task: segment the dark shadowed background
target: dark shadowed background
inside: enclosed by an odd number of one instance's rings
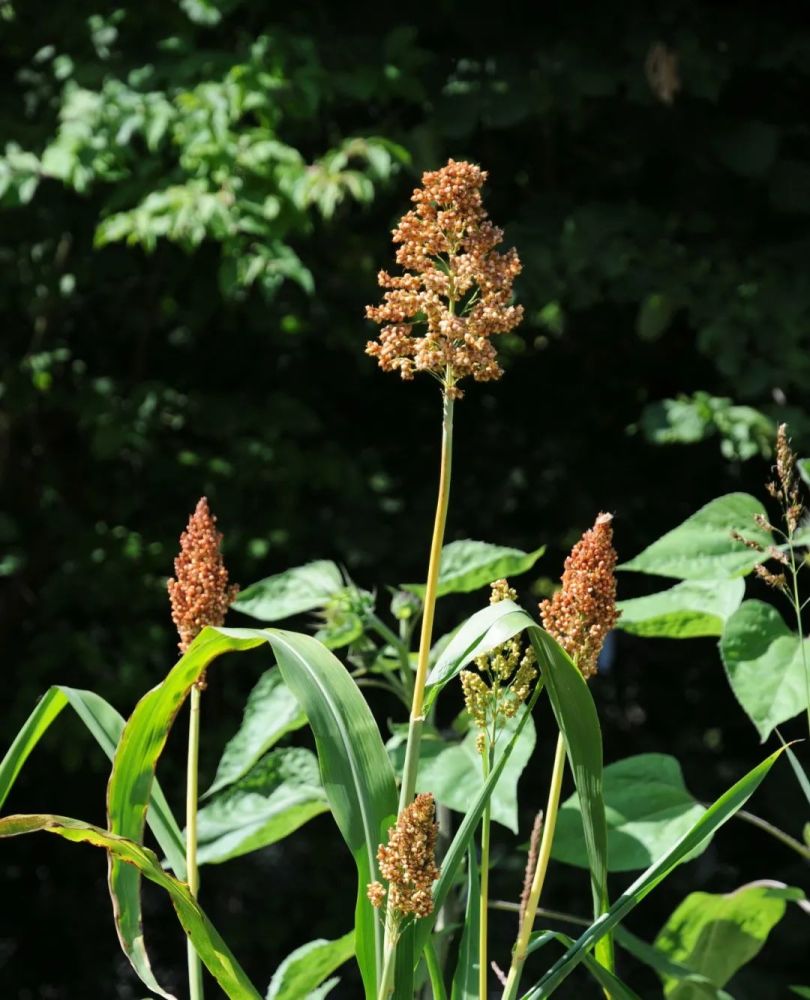
[[[0,148],[0,644],[3,674],[0,754],[46,687],[55,682],[95,689],[125,714],[175,660],[165,587],[180,532],[201,493],[218,515],[232,577],[244,584],[312,558],[335,558],[366,588],[421,578],[435,497],[440,398],[431,379],[404,384],[365,357],[364,305],[377,300],[376,271],[391,264],[390,231],[422,172],[455,157],[473,159],[490,172],[486,204],[525,263],[516,291],[527,317],[517,334],[503,338],[503,381],[470,388],[457,410],[456,468],[448,535],[549,551],[518,586],[528,608],[558,579],[566,551],[600,509],[614,511],[619,557],[628,558],[709,499],[735,489],[762,495],[776,420],[787,420],[800,454],[809,451],[810,33],[800,18],[763,5],[684,2],[537,6],[436,3],[406,7],[312,3],[285,7],[252,0],[189,0],[131,5],[0,0]],[[118,952],[100,854],[43,838],[0,844],[0,994],[13,1000],[140,999],[145,993]],[[713,641],[651,643],[619,633],[609,673],[594,682],[608,761],[647,750],[674,753],[695,795],[711,800],[765,753],[729,690]],[[263,852],[203,871],[205,906],[260,989],[290,949],[316,936],[338,936],[352,925],[354,869],[330,818]],[[9,800],[10,810],[60,812],[103,824],[107,762],[77,722],[64,716],[32,757]],[[628,925],[649,939],[688,890],[723,891],[764,876],[801,884],[800,861],[757,831],[736,823],[640,907]],[[260,651],[212,670],[204,708],[203,785],[240,717],[242,700],[270,658]],[[806,918],[794,906],[755,964],[732,983],[734,997],[776,997],[806,978]],[[506,852],[525,839],[544,794],[555,734],[542,716],[537,756],[523,777],[521,839],[497,832],[495,894],[514,899],[523,876]],[[147,939],[161,980],[184,995],[185,951],[169,905],[147,887]],[[756,797],[756,810],[794,829],[796,794],[786,766],[778,767]],[[590,896],[582,871],[555,865],[548,886],[547,905],[587,914]],[[184,719],[159,772],[180,807]],[[506,966],[514,920],[499,914],[493,956]],[[443,606],[439,629],[481,605],[480,596]],[[628,967],[628,978],[642,996],[658,995],[654,976]],[[587,980],[572,978],[559,996],[596,995]],[[372,698],[378,717],[401,721],[400,708]],[[645,583],[625,575],[619,596],[635,596]],[[349,970],[334,996],[358,996]]]

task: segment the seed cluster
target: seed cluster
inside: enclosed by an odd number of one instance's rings
[[[399,917],[410,915],[419,918],[428,916],[433,910],[432,887],[440,872],[435,861],[435,851],[438,828],[435,822],[435,807],[433,794],[421,793],[401,813],[395,826],[388,830],[388,844],[379,846],[377,857],[382,875],[388,883],[388,906]],[[367,895],[373,906],[382,907],[386,894],[385,887],[379,882],[372,882],[367,889]]]
[[[410,380],[416,371],[427,371],[441,380],[449,397],[462,397],[456,383],[469,375],[478,381],[497,380],[503,373],[490,337],[511,331],[522,321],[523,307],[511,305],[512,285],[522,266],[514,248],[502,254],[495,249],[503,240],[503,232],[489,221],[480,193],[488,174],[472,163],[450,160],[444,168],[423,174],[422,185],[411,195],[415,208],[406,214],[393,232],[393,242],[398,245],[396,260],[406,273],[396,276],[380,270],[377,283],[385,290],[381,306],[367,306],[366,317],[383,325],[378,340],[369,342],[366,349],[384,371],[398,371],[403,379]]]
[[[537,675],[536,660],[531,645],[524,651],[520,639],[514,637],[473,661],[479,672],[464,669],[460,674],[466,709],[475,724],[481,731],[476,740],[477,751],[484,754],[488,743],[492,744],[496,741],[498,727],[507,720],[513,718],[530,693],[532,683]],[[518,594],[503,578],[491,584],[490,603],[494,604],[504,600],[515,600]],[[490,684],[485,680],[482,674],[487,674]]]
[[[238,593],[238,585],[229,585],[228,573],[224,565],[220,549],[222,535],[216,529],[216,518],[211,514],[206,497],[201,497],[180,539],[180,552],[174,563],[176,579],[168,579],[167,586],[172,608],[172,618],[178,630],[180,652],[184,653],[197,635],[208,625],[218,626],[223,624],[227,609]]]
[[[586,679],[596,673],[598,657],[606,637],[614,626],[619,616],[616,606],[616,582],[614,573],[617,557],[612,542],[612,515],[600,512],[592,529],[588,530],[574,547],[565,562],[561,589],[540,604],[540,613],[544,627],[572,658]]]

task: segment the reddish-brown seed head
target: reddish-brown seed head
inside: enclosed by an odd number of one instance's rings
[[[540,603],[540,613],[544,627],[570,655],[586,679],[596,672],[597,660],[605,639],[619,617],[616,607],[616,582],[614,572],[617,558],[612,541],[612,515],[600,512],[593,527],[585,533],[566,559],[561,589],[550,598]]]
[[[167,585],[172,611],[172,618],[178,630],[180,651],[184,653],[194,639],[206,625],[218,626],[223,624],[227,609],[238,593],[238,586],[229,584],[220,549],[222,536],[216,529],[216,519],[210,512],[206,497],[201,497],[180,539],[180,551],[174,562],[175,578],[169,580]]]

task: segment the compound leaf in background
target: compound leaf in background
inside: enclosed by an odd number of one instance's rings
[[[306,717],[278,671],[272,668],[262,675],[250,694],[245,707],[240,728],[227,744],[220,760],[214,781],[205,796],[210,796],[245,775],[262,756],[283,736],[306,725]]]
[[[324,981],[354,954],[354,931],[336,940],[317,939],[296,949],[283,961],[274,974],[268,989],[266,1000],[310,1000],[314,997],[324,997],[338,980]]]
[[[312,752],[304,748],[284,748],[272,751],[253,766],[249,772],[214,798],[198,812],[199,863],[219,863],[275,843],[292,833],[312,818],[328,810],[329,806],[321,783],[317,759]]]
[[[714,580],[729,579],[745,575],[769,556],[753,550],[731,537],[731,532],[736,531],[766,547],[774,543],[770,533],[757,525],[754,520],[754,514],[766,515],[765,509],[757,499],[744,493],[732,493],[711,501],[677,527],[665,534],[634,558],[618,567],[623,570],[637,571],[687,580]]]
[[[529,570],[544,553],[545,545],[529,552],[472,540],[458,540],[445,545],[442,551],[437,593],[439,597],[452,593],[467,593],[481,588],[498,579],[517,576]],[[425,589],[424,584],[404,584],[404,588],[423,597]]]
[[[740,578],[728,580],[686,580],[667,590],[646,596],[618,602],[621,614],[616,627],[629,633],[647,637],[670,638],[690,638],[721,635],[727,618],[741,605],[746,583]]]
[[[241,591],[231,606],[236,610],[264,622],[274,622],[324,606],[332,596],[345,587],[340,569],[334,562],[327,560],[317,560],[298,567],[293,568],[255,583]]]
[[[460,743],[450,744],[436,735],[425,733],[422,738],[416,791],[431,791],[439,803],[463,814],[484,785],[481,755],[475,747],[478,729],[472,725]],[[500,731],[495,754],[496,764],[520,727],[519,735],[512,748],[501,778],[493,791],[490,801],[492,819],[514,832],[518,833],[517,785],[535,747],[536,735],[534,724],[530,717],[520,729],[521,711],[514,719],[508,720]],[[396,771],[401,772],[405,753],[405,742],[396,737],[388,744]]]
[[[605,810],[608,832],[608,867],[610,871],[628,871],[646,868],[664,854],[689,830],[705,811],[686,788],[680,765],[676,759],[668,755],[654,753],[634,756],[606,766],[603,770]],[[588,856],[585,848],[578,795],[574,794],[560,806],[553,846],[553,858],[583,868],[588,868]]]
[[[804,900],[804,891],[774,882],[745,885],[728,894],[692,893],[686,897],[669,918],[654,942],[654,947],[675,961],[705,976],[718,987],[723,987],[739,969],[759,953],[772,929],[783,918],[788,901]],[[665,995],[672,1000],[703,1000],[706,994],[699,985],[664,976]]]
[[[720,652],[728,678],[735,695],[764,741],[776,726],[796,715],[807,707],[806,679],[800,637],[788,627],[777,610],[761,601],[751,600],[743,603],[726,624],[720,643]],[[810,665],[810,640],[805,639],[805,655]]]

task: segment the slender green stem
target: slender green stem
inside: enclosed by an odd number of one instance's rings
[[[738,810],[734,817],[759,828],[797,853],[806,861],[810,862],[810,848],[766,820],[745,810]]]
[[[430,552],[418,656],[398,811],[400,815],[414,798],[424,717],[424,695],[427,678],[440,565],[449,500],[452,458],[453,400],[444,391],[443,398],[442,440],[438,497]],[[384,947],[385,961],[384,973],[390,962],[390,974],[393,978],[396,942],[392,937],[387,923]],[[381,1000],[388,994],[380,993]]]
[[[810,735],[810,677],[808,673],[808,667],[802,621],[802,606],[800,600],[798,588],[798,569],[796,564],[795,549],[792,543],[793,532],[790,531],[790,563],[792,575],[793,593],[792,603],[795,611],[796,617],[804,678],[806,699],[806,706],[808,725],[808,735]]]
[[[186,860],[188,884],[192,896],[196,899],[199,892],[199,875],[197,861],[198,766],[199,749],[201,689],[196,684],[191,688],[190,703],[189,732],[187,767],[186,828]],[[190,1000],[203,1000],[202,964],[194,946],[189,938],[187,942],[188,975]]]
[[[556,822],[565,765],[565,745],[561,732],[558,737],[542,836],[530,892],[514,949],[506,986],[503,995],[503,1000],[515,1000],[524,964],[550,857]]]
[[[447,995],[443,979],[442,971],[432,936],[428,938],[424,952],[434,1000],[447,1000]]]
[[[480,887],[479,906],[479,1000],[486,1000],[488,984],[488,908],[489,886],[491,807],[488,799],[482,816],[481,839]],[[490,746],[486,746],[482,758],[484,783],[488,779],[490,770]]]
[[[401,666],[404,671],[410,672],[410,664],[408,650],[407,646],[397,634],[381,619],[375,613],[369,616],[368,621],[372,628],[395,650]]]
[[[584,927],[590,927],[594,920],[591,920],[561,911],[539,907],[536,909],[536,917],[542,917],[551,920],[557,920],[562,922],[566,922]],[[520,904],[512,901],[498,900],[492,900],[489,904],[489,909],[500,911],[518,913],[522,910]]]

